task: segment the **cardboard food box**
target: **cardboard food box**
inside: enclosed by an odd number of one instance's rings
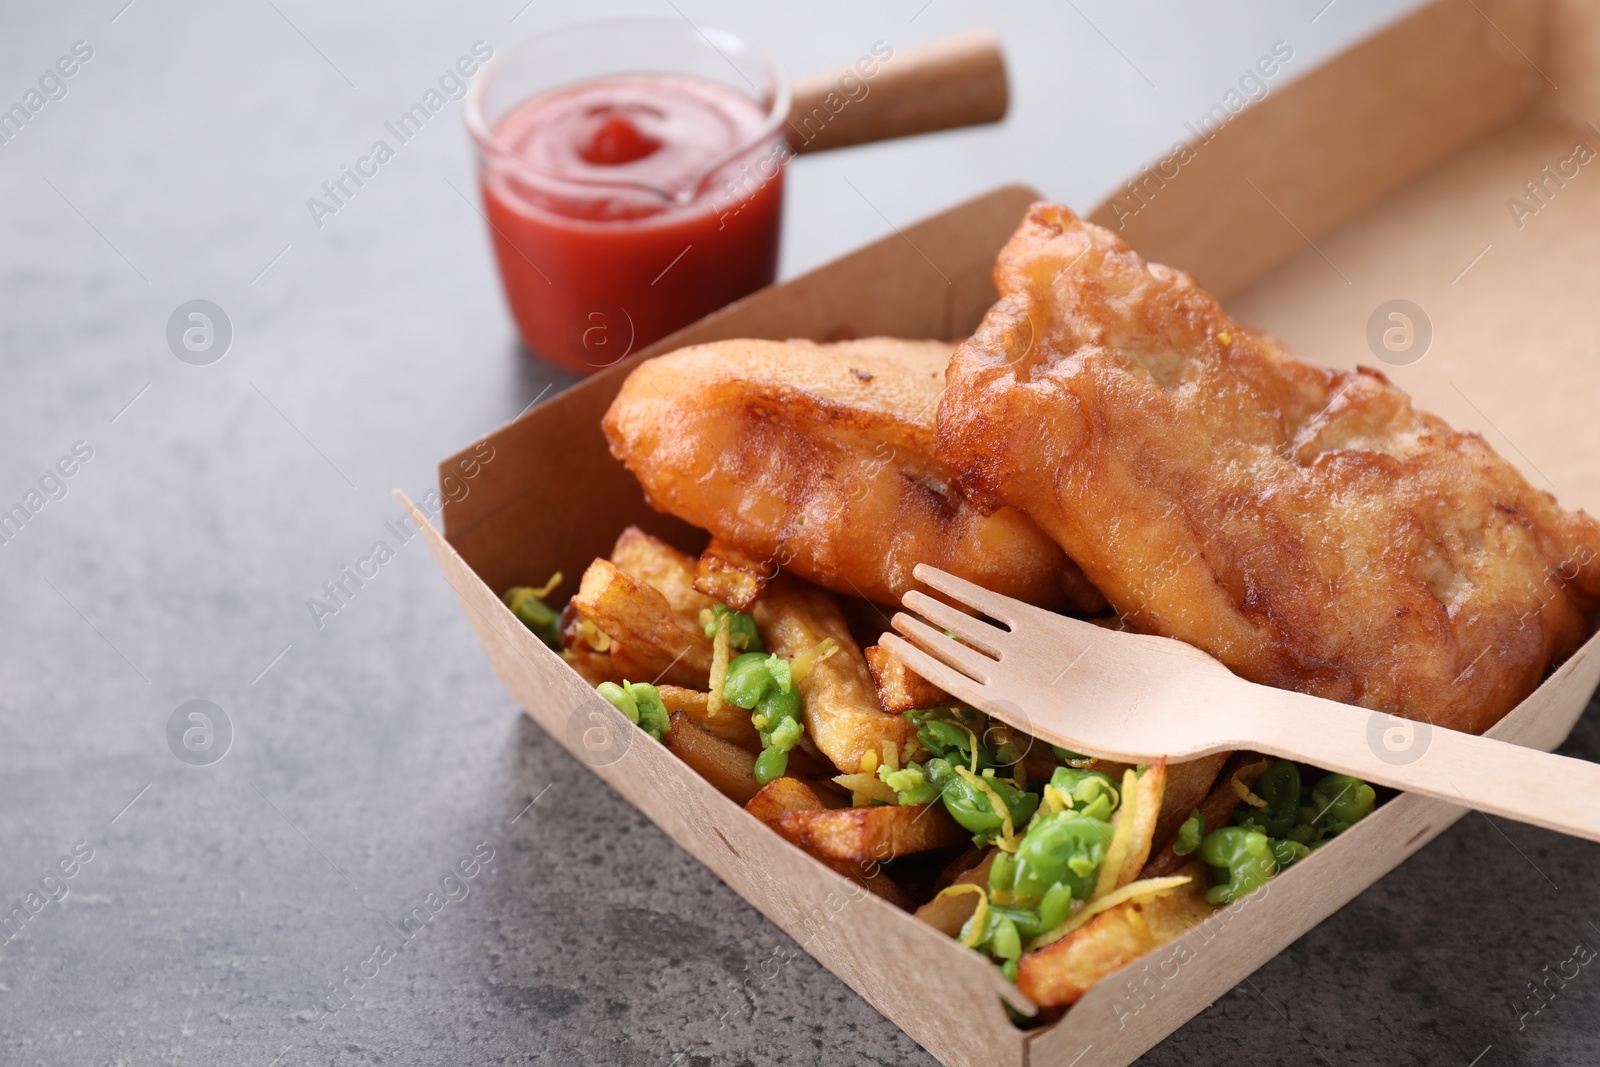
[[[1385,29],[1143,172],[1091,217],[1121,234],[1145,258],[1187,269],[1238,317],[1272,329],[1303,359],[1333,366],[1378,365],[1428,409],[1478,432],[1566,505],[1600,512],[1600,421],[1588,411],[1600,385],[1589,301],[1600,282],[1600,62],[1600,2],[1441,0]],[[1011,186],[993,192],[708,317],[539,407],[487,437],[496,458],[477,472],[470,495],[445,506],[443,536],[413,512],[500,678],[530,716],[677,841],[936,1057],[950,1065],[1123,1065],[1131,1062],[1465,813],[1437,800],[1402,794],[1258,893],[1097,985],[1056,1023],[1024,1032],[1009,1022],[1001,1000],[1031,1008],[985,959],[811,859],[743,811],[615,711],[501,605],[500,591],[563,571],[573,581],[632,522],[696,552],[705,535],[648,508],[634,479],[609,455],[599,419],[637,361],[691,343],[743,336],[826,340],[876,334],[947,339],[968,333],[993,299],[992,260],[1037,193]],[[1591,640],[1491,732],[1509,741],[1550,750],[1564,740],[1600,679],[1600,641]],[[455,473],[466,452],[442,464],[441,475]],[[1410,301],[1393,320],[1391,300]]]

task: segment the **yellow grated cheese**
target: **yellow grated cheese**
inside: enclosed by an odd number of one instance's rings
[[[1105,858],[1100,868],[1094,890],[1089,898],[1091,903],[1114,890],[1123,865],[1131,838],[1135,814],[1138,804],[1137,776],[1134,770],[1130,769],[1124,772],[1121,794],[1122,805],[1117,812],[1113,837],[1107,848]]]
[[[1059,926],[1027,944],[1025,948],[1029,951],[1046,946],[1066,936],[1082,926],[1095,916],[1130,900],[1147,901],[1166,894],[1191,881],[1190,876],[1170,876],[1135,881],[1091,902],[1073,914]]]
[[[1232,788],[1238,797],[1245,803],[1254,808],[1261,809],[1268,807],[1267,801],[1257,795],[1242,781],[1240,776],[1248,772],[1264,771],[1270,762],[1264,759],[1240,768],[1231,779]]]
[[[791,678],[795,684],[800,683],[810,673],[811,669],[837,652],[840,646],[830,637],[795,656],[790,662]]]

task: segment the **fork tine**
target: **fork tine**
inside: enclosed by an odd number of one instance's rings
[[[886,633],[880,636],[880,645],[889,651],[903,663],[925,679],[968,704],[978,707],[985,703],[984,690],[980,683],[934,658],[915,645],[896,634]]]
[[[927,564],[917,564],[913,570],[913,576],[930,587],[948,596],[959,603],[965,604],[1009,626],[1016,626],[1015,601]]]
[[[969,643],[997,656],[1003,655],[997,643],[1006,632],[947,604],[913,589],[907,592],[903,598],[904,606]]]
[[[963,645],[921,620],[898,611],[891,620],[891,625],[933,657],[962,672],[983,685],[989,684],[989,675],[996,665],[996,661],[976,650]]]

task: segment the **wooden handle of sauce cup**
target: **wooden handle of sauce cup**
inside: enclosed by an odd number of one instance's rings
[[[796,155],[953,128],[997,122],[1007,113],[1009,95],[1004,60],[997,37],[987,30],[974,29],[913,47],[896,49],[878,42],[871,53],[851,64],[794,79],[792,87],[793,101],[788,128],[789,142]]]

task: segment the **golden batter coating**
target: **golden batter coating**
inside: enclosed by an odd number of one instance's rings
[[[934,457],[934,416],[953,344],[874,338],[823,345],[801,341],[733,340],[689,347],[643,363],[631,373],[602,423],[614,455],[636,475],[653,507],[680,517],[749,555],[842,594],[895,604],[915,583],[910,574],[916,563],[930,563],[1028,602],[1093,610],[1104,603],[1055,544],[1029,520],[1005,507],[981,514],[958,489],[948,469]]]
[[[1243,677],[1470,731],[1481,732],[1535,688],[1550,667],[1582,643],[1600,592],[1600,524],[1534,488],[1477,434],[1459,432],[1414,406],[1377,371],[1335,372],[1298,363],[1277,341],[1231,322],[1216,300],[1180,271],[1142,261],[1122,240],[1056,204],[1038,203],[1004,249],[994,271],[1001,299],[953,359],[938,416],[938,449],[972,499],[988,508],[1015,507],[1052,535],[1134,629],[1183,639],[1211,653]]]

